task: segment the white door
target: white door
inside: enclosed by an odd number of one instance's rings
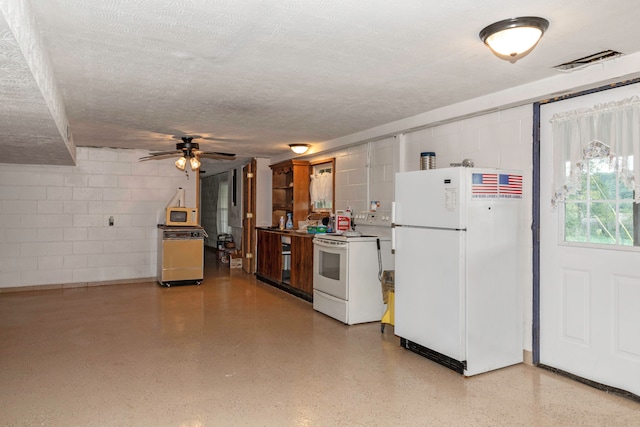
[[[541,118],[540,263],[540,363],[565,371],[583,378],[640,395],[640,288],[640,247],[577,243],[567,243],[565,233],[572,241],[563,209],[586,209],[587,204],[562,204],[554,210],[551,209],[553,156],[552,151],[552,126],[549,120],[554,114],[593,106],[638,95],[640,88],[630,86],[548,104],[541,107]],[[600,232],[599,219],[588,210],[586,217],[579,225],[592,224],[585,227],[589,233]]]

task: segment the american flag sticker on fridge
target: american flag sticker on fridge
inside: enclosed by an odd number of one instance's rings
[[[471,191],[472,198],[522,198],[522,176],[513,174],[481,173],[473,173]]]

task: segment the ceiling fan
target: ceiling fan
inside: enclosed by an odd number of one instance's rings
[[[184,137],[174,137],[175,139],[180,138],[182,142],[176,144],[176,151],[171,151],[150,153],[149,155],[139,158],[139,161],[142,161],[164,159],[174,157],[177,155],[182,155],[174,164],[181,170],[185,170],[187,161],[189,161],[192,170],[198,170],[201,164],[199,158],[201,157],[222,160],[235,160],[235,154],[220,152],[207,152],[199,150],[199,144],[191,141],[195,138],[199,138],[199,136],[188,137],[182,136]]]

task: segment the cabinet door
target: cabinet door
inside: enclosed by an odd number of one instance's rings
[[[310,295],[313,293],[313,242],[311,237],[292,236],[291,247],[292,266],[291,267],[291,286],[292,286]]]
[[[262,276],[275,282],[280,282],[282,273],[282,251],[281,234],[269,232],[268,231],[258,230],[257,247],[258,256],[257,261],[257,273]]]
[[[298,222],[306,219],[309,213],[310,207],[310,195],[309,191],[310,179],[310,175],[308,162],[301,164],[294,164],[293,169],[293,200],[292,200],[294,228],[298,228]]]

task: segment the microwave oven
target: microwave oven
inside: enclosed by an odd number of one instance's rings
[[[198,226],[198,212],[197,208],[175,207],[167,207],[166,212],[165,225],[170,226]]]

